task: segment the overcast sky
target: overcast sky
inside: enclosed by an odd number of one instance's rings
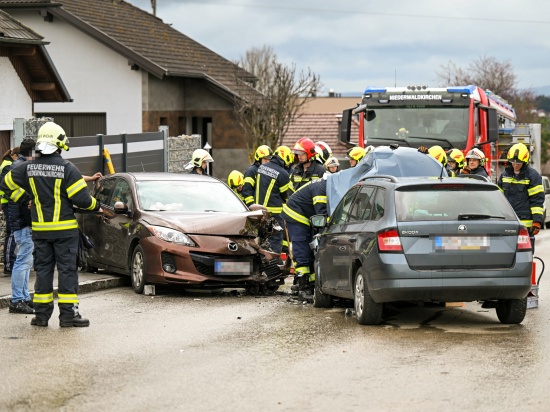
[[[462,67],[482,56],[492,56],[501,61],[510,61],[515,69],[519,88],[537,88],[550,85],[550,0],[395,0],[361,1],[285,0],[157,0],[157,16],[181,32],[229,60],[237,60],[253,47],[272,46],[281,62],[288,64],[295,63],[298,71],[310,68],[320,76],[326,92],[331,89],[338,93],[356,93],[360,95],[366,86],[403,86],[414,84],[438,86],[436,72],[450,60]],[[151,13],[151,0],[126,0]]]

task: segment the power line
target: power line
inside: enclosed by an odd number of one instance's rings
[[[197,2],[195,4],[205,5],[214,4],[218,6],[250,8],[294,11],[305,12],[340,14],[361,15],[365,15],[391,17],[420,18],[425,19],[438,19],[474,21],[481,21],[513,23],[542,24],[550,24],[550,21],[522,20],[511,19],[489,18],[478,17],[470,16],[466,17],[446,15],[442,16],[428,15],[390,13],[363,11],[352,10],[332,9],[309,8],[269,5],[247,4],[234,3],[228,4],[225,2],[219,2],[211,1],[207,3]]]

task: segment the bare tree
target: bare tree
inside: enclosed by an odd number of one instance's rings
[[[236,64],[241,68],[254,75],[256,80],[252,84],[243,82],[241,75],[237,80],[240,85],[239,97],[236,101],[235,110],[239,124],[243,127],[250,159],[258,145],[266,144],[274,149],[281,144],[284,136],[293,120],[299,117],[300,108],[311,98],[316,95],[321,86],[320,77],[310,69],[298,73],[294,64],[287,66],[277,61],[277,56],[271,46],[265,46],[260,49],[254,48],[248,51]],[[253,86],[260,95],[244,91],[247,86]]]
[[[507,100],[515,109],[518,121],[523,122],[529,122],[535,119],[533,111],[535,107],[535,97],[532,92],[525,90],[517,89],[517,78],[512,65],[509,61],[498,61],[495,57],[489,56],[482,56],[468,64],[467,68],[461,68],[451,61],[446,64],[440,66],[440,70],[436,74],[438,78],[443,84],[443,86],[451,86],[473,84],[500,96]]]

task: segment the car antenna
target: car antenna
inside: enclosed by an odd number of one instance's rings
[[[439,180],[442,180],[443,178],[443,172],[445,169],[445,167],[442,163],[441,165],[442,166],[441,168],[440,177],[439,175]]]

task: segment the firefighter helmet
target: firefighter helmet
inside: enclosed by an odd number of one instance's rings
[[[456,162],[458,168],[460,168],[460,169],[464,167],[464,162],[465,158],[463,153],[460,149],[453,148],[447,152],[447,160]]]
[[[44,154],[51,154],[60,149],[68,151],[70,149],[67,145],[68,139],[63,128],[55,123],[53,122],[47,122],[41,126],[38,132],[36,149]]]
[[[326,143],[322,141],[319,141],[315,143],[315,149],[320,160],[324,163],[331,157],[332,153],[330,146]]]
[[[276,155],[282,159],[285,163],[288,166],[293,163],[294,159],[294,156],[290,148],[286,146],[279,146],[275,151],[273,154]]]
[[[259,162],[261,159],[266,158],[270,158],[273,153],[272,149],[269,146],[265,145],[261,145],[256,149],[254,157],[255,161]]]
[[[204,161],[209,162],[213,162],[214,160],[212,157],[206,150],[202,149],[197,149],[193,152],[192,157],[191,164],[195,167],[201,167]]]
[[[240,172],[236,170],[233,170],[229,175],[227,180],[228,184],[232,189],[236,189],[244,184],[244,175]]]
[[[352,159],[358,162],[367,154],[366,150],[362,147],[357,146],[352,148],[348,150],[346,157],[349,159]]]
[[[447,162],[447,156],[444,150],[441,146],[437,145],[433,146],[428,149],[428,154],[439,162],[444,166],[446,166]]]
[[[509,150],[507,154],[507,158],[509,162],[514,163],[528,163],[530,156],[529,149],[522,143],[515,143]]]
[[[307,161],[309,161],[316,155],[315,144],[311,139],[307,138],[300,138],[296,143],[293,148],[292,152],[296,154],[301,154],[305,153],[307,156]]]
[[[324,164],[325,168],[331,173],[335,173],[329,170],[332,167],[337,167],[336,172],[339,170],[340,163],[339,162],[335,157],[330,156],[326,162]]]
[[[480,166],[484,165],[486,160],[485,155],[480,149],[476,148],[473,148],[466,154],[465,159],[478,159],[480,162]]]

